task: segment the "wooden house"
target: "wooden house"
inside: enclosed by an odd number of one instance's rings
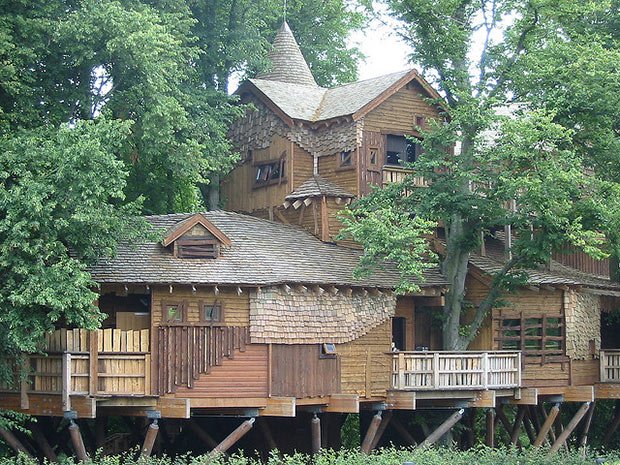
[[[372,186],[382,186],[416,174],[402,165],[420,156],[419,128],[442,116],[439,95],[413,70],[328,89],[318,87],[286,22],[275,37],[271,70],[242,84],[238,92],[242,102],[252,105],[231,130],[231,137],[244,158],[222,183],[222,199],[228,211],[147,217],[164,239],[137,245],[122,244],[117,257],[90,269],[100,287],[99,308],[109,316],[98,331],[62,328],[49,335],[45,354],[26,357],[27,378],[3,390],[0,406],[42,417],[68,417],[75,451],[81,459],[87,454],[75,420],[95,419],[95,445],[104,443],[106,417],[117,416],[151,419],[143,447],[147,455],[154,445],[159,417],[177,430],[167,432],[168,441],[185,428],[216,452],[225,451],[245,435],[258,417],[264,444],[281,447],[286,434],[274,435],[267,418],[296,418],[307,425],[313,450],[332,444],[322,424],[339,433],[344,413],[368,412],[373,415],[365,432],[362,450],[370,451],[390,427],[407,442],[414,440],[401,415],[429,408],[452,408],[456,411],[425,440],[430,444],[464,415],[463,408],[488,408],[490,440],[492,445],[495,413],[516,442],[521,423],[534,426],[538,437],[546,438],[545,424],[536,424],[535,408],[544,402],[579,401],[588,407],[593,399],[620,397],[620,341],[601,330],[601,319],[613,306],[620,287],[604,275],[605,266],[576,254],[556,257],[547,270],[531,270],[529,284],[506,298],[510,305],[493,311],[468,352],[442,352],[437,320],[447,283],[436,268],[429,269],[417,295],[395,296],[399,274],[388,266],[361,280],[353,277],[360,255],[357,244],[335,240],[341,226],[336,215],[344,205],[368,193]],[[484,297],[492,274],[505,258],[501,240],[490,239],[483,253],[472,257],[467,296],[473,303]],[[239,418],[230,435],[216,438],[203,418]],[[519,406],[515,424],[509,425],[502,409],[509,405]],[[50,458],[45,433],[35,435],[42,451]],[[17,449],[26,447],[7,431],[0,434]],[[421,188],[425,180],[414,178]]]

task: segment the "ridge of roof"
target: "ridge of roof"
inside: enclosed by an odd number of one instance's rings
[[[269,53],[268,57],[271,63],[271,70],[258,74],[257,78],[261,79],[302,85],[316,87],[318,86],[295,38],[287,22],[285,20],[281,26],[276,35],[273,42],[272,49]]]
[[[326,179],[319,175],[313,175],[305,181],[296,189],[285,197],[285,200],[292,200],[311,197],[324,196],[350,198],[356,197],[340,186]]]

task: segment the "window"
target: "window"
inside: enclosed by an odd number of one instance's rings
[[[564,336],[563,329],[564,325],[562,316],[551,316],[543,315],[539,317],[531,317],[525,318],[522,314],[521,317],[517,316],[504,317],[499,320],[499,348],[505,350],[522,350],[525,356],[531,357],[536,356],[542,357],[544,362],[546,356],[564,356]]]
[[[256,165],[255,178],[255,186],[259,186],[268,185],[281,182],[285,177],[285,159],[281,157],[281,159]]]
[[[216,239],[208,238],[201,236],[189,236],[178,239],[175,243],[176,256],[180,258],[203,258],[213,259],[219,257],[219,248],[220,244]]]
[[[220,303],[216,303],[214,304],[201,304],[201,321],[209,323],[222,322],[222,307]]]
[[[184,321],[184,305],[181,303],[163,303],[162,308],[163,320],[167,323],[180,323]]]
[[[349,151],[343,151],[340,153],[339,160],[339,166],[342,167],[353,167],[353,162],[352,153],[349,149]]]
[[[419,157],[422,152],[422,148],[420,142],[406,138],[405,136],[387,135],[386,165],[394,165],[401,166],[415,162]]]
[[[416,116],[415,120],[416,122],[416,126],[423,129],[426,127],[426,118],[423,116]]]
[[[378,148],[373,147],[369,149],[369,161],[370,165],[374,165],[376,166],[378,162]]]
[[[337,355],[336,346],[334,343],[324,343],[320,345],[320,353],[319,358],[336,358]]]
[[[246,153],[246,160],[251,161],[253,160],[253,153],[252,149],[248,149]]]

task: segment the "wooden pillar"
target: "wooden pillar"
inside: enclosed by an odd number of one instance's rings
[[[150,457],[152,452],[155,441],[159,431],[158,420],[154,419],[148,428],[145,437],[143,445],[141,451],[141,457]]]
[[[538,435],[540,431],[541,426],[536,408],[535,406],[528,406],[530,422],[531,421],[532,423],[537,436]]]
[[[405,427],[399,419],[395,415],[391,421],[391,425],[396,431],[403,439],[407,444],[414,446],[417,444],[415,440],[409,431]]]
[[[71,419],[69,427],[69,431],[72,443],[77,457],[80,461],[85,462],[89,460],[89,458],[85,448],[82,436],[80,430],[79,426]]]
[[[587,412],[590,406],[591,402],[585,402],[582,406],[577,412],[566,427],[558,437],[554,443],[551,447],[548,455],[554,454],[565,443],[567,439],[578,424]]]
[[[26,455],[27,457],[32,458],[32,456],[23,444],[17,438],[11,431],[0,428],[0,436],[17,454],[22,453]]]
[[[212,458],[221,453],[224,453],[244,436],[252,427],[255,421],[255,418],[250,418],[246,420],[223,440],[213,449],[209,455]]]
[[[377,449],[376,448],[383,435],[393,416],[393,411],[389,410],[384,414],[374,439],[371,445],[371,450]]]
[[[465,409],[461,409],[454,413],[449,417],[432,433],[417,447],[422,448],[432,445],[451,429],[462,417]]]
[[[474,447],[475,443],[475,428],[477,408],[473,408],[469,409],[465,419],[466,421],[465,435],[466,441],[466,448],[468,449]]]
[[[589,431],[592,421],[594,411],[595,407],[595,402],[592,402],[588,410],[579,442],[579,446],[583,448],[583,447],[587,446],[587,443]]]
[[[369,454],[372,449],[372,445],[375,437],[377,433],[382,420],[382,411],[378,411],[373,417],[370,424],[363,441],[361,447],[361,451],[365,454]]]
[[[274,450],[278,449],[277,444],[275,440],[271,430],[267,422],[267,417],[263,417],[258,420],[258,425],[262,433],[266,443],[269,450]]]
[[[189,429],[198,437],[198,439],[205,443],[209,447],[207,448],[213,449],[217,447],[218,443],[199,425],[195,419],[190,419],[188,422]]]
[[[58,460],[56,455],[54,451],[48,441],[43,432],[37,423],[32,423],[30,426],[33,438],[39,447],[45,458],[50,462],[57,462]]]
[[[533,425],[533,422],[530,417],[530,413],[528,407],[524,405],[525,416],[524,414],[523,425],[529,440],[530,445],[534,443],[537,434]]]
[[[503,405],[499,404],[495,409],[496,417],[496,423],[500,422],[508,434],[511,435],[513,428],[506,416],[505,412],[503,410]],[[516,446],[521,447],[519,439]],[[510,441],[507,442],[510,444]]]
[[[517,413],[513,427],[511,431],[511,436],[510,441],[512,445],[516,445],[519,438],[520,431],[524,416],[525,412],[525,407],[519,404]]]
[[[311,450],[312,454],[316,454],[320,452],[321,446],[321,422],[318,416],[314,414],[311,420]]]
[[[493,408],[489,408],[486,412],[486,431],[485,444],[489,447],[493,448],[495,441],[495,416]]]
[[[605,447],[608,445],[613,435],[617,429],[620,424],[620,401],[616,401],[615,408],[615,414],[614,418],[612,422],[608,428],[606,433],[603,438],[602,443]]]
[[[102,447],[105,441],[106,435],[107,424],[108,418],[106,417],[101,417],[99,416],[95,418],[95,423],[94,427],[95,431],[94,433],[95,439],[95,446],[97,450]]]
[[[550,431],[558,414],[560,409],[559,404],[555,404],[550,411],[545,420],[539,431],[538,435],[533,444],[534,447],[540,447],[544,441],[547,435]]]
[[[89,395],[94,396],[98,391],[98,330],[94,330],[89,332]]]
[[[539,406],[539,410],[542,416],[542,418],[544,418],[546,423],[546,421],[548,417],[548,415],[544,406],[544,404],[540,404]],[[556,438],[554,430],[551,426],[548,430],[548,434],[552,441],[554,442]],[[560,408],[560,404],[555,404],[558,406],[558,410]],[[552,427],[554,423],[555,422],[552,422]],[[554,421],[555,421],[555,415],[554,417]]]

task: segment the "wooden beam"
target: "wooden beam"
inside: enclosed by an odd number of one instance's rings
[[[89,395],[94,396],[98,391],[98,330],[89,331]]]
[[[416,410],[416,392],[412,391],[399,391],[391,390],[387,392],[386,401],[390,409],[403,410]]]
[[[330,237],[329,215],[326,196],[322,196],[321,207],[321,240],[325,242],[329,241]]]
[[[595,402],[592,402],[588,410],[585,420],[582,432],[580,437],[579,444],[580,447],[586,447],[588,438],[589,430],[591,425],[595,407]]]
[[[379,427],[382,421],[382,411],[378,411],[373,417],[367,430],[363,441],[361,447],[361,452],[365,454],[369,454],[372,448],[372,444],[379,429]]]
[[[311,451],[313,455],[319,453],[321,449],[321,422],[318,416],[314,414],[311,420]]]
[[[145,437],[141,452],[140,456],[145,458],[150,457],[159,431],[158,420],[154,419],[148,428]]]
[[[20,406],[22,410],[29,410],[29,399],[28,394],[29,384],[28,377],[30,373],[30,358],[27,356],[22,356],[22,373],[20,373]]]
[[[43,432],[37,423],[32,423],[30,426],[33,438],[46,459],[50,462],[57,462],[58,460],[56,455],[53,449],[49,443]]]
[[[33,458],[29,451],[26,448],[17,438],[11,431],[0,428],[0,436],[17,454],[24,453],[28,458]]]
[[[209,454],[209,458],[213,458],[218,455],[225,452],[242,438],[252,427],[255,421],[255,418],[249,418],[242,423],[231,433],[214,448]]]
[[[377,446],[383,435],[393,416],[394,411],[390,410],[384,414],[374,439],[373,440],[370,450],[374,450]]]
[[[87,462],[89,459],[83,440],[79,427],[72,419],[68,429],[70,435],[74,450],[77,457],[81,462]]]
[[[267,404],[264,409],[259,410],[259,416],[296,417],[296,401],[295,397],[271,397],[267,399]]]
[[[538,388],[520,388],[515,390],[515,397],[508,399],[508,404],[519,405],[538,405]]]
[[[554,443],[549,450],[548,456],[556,453],[559,448],[563,446],[570,435],[576,427],[587,412],[590,406],[591,402],[585,402],[576,413],[564,430],[558,437]]]
[[[329,396],[328,404],[323,408],[323,412],[342,413],[359,413],[359,396],[356,394],[333,394]]]
[[[536,438],[537,433],[535,433],[533,423],[530,417],[530,414],[528,406],[523,406],[525,413],[523,420],[523,425],[525,429],[530,444],[533,444]]]
[[[271,450],[278,450],[277,444],[275,440],[271,430],[268,424],[267,418],[262,418],[258,420],[258,425],[264,437],[266,443],[270,451]]]
[[[13,410],[35,416],[57,416],[62,417],[64,412],[61,394],[55,394],[29,393],[29,408],[26,412],[21,410],[21,397],[19,392],[3,393],[0,397],[0,409]],[[79,418],[95,418],[96,406],[96,399],[87,396],[71,395],[70,400],[72,410],[76,411]]]
[[[209,449],[214,449],[219,444],[198,424],[196,419],[192,418],[187,423],[190,430],[197,436],[199,440],[206,444]]]
[[[418,444],[410,433],[398,418],[394,416],[391,421],[391,425],[402,438],[406,442],[410,445],[414,446]]]
[[[454,413],[449,417],[432,433],[417,447],[422,448],[427,447],[433,444],[438,440],[446,433],[462,418],[465,409],[461,409]]]
[[[468,402],[468,407],[473,408],[492,408],[496,406],[496,398],[495,391],[491,390],[486,390],[484,391],[480,391],[476,394],[476,398],[473,400]]]
[[[71,409],[71,400],[70,396],[71,392],[71,354],[65,352],[62,357],[62,385],[61,389],[62,395],[62,408],[63,412],[70,411]]]
[[[545,421],[541,427],[539,432],[533,444],[534,447],[540,447],[544,441],[548,433],[550,432],[554,422],[558,414],[560,409],[559,404],[555,404],[552,408],[549,413],[546,417]]]
[[[567,402],[594,402],[594,386],[566,386],[564,394],[564,400]]]
[[[520,405],[519,404],[517,413],[513,427],[511,431],[511,435],[510,442],[512,445],[516,445],[519,439],[520,431],[523,420],[525,414],[525,410],[524,406]]]
[[[493,409],[489,408],[486,412],[486,427],[485,444],[489,447],[493,448],[495,444],[495,414]]]
[[[498,404],[495,409],[495,416],[496,418],[495,423],[500,422],[508,434],[512,434],[513,427],[510,423],[506,416],[505,412],[503,410],[503,404]],[[520,446],[520,442],[518,440],[517,445]],[[510,444],[510,441],[507,443]]]

